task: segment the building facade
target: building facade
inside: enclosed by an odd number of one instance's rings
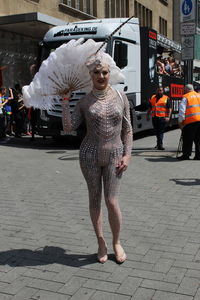
[[[134,16],[139,18],[141,26],[149,26],[171,39],[172,37],[172,4],[173,0],[155,0],[153,1],[145,0],[70,0],[0,0],[0,85],[12,86],[16,83],[23,85],[29,83],[31,79],[29,68],[35,61],[38,55],[38,44],[42,39],[44,35],[52,26],[64,24],[70,22],[95,18],[109,18]]]
[[[146,0],[132,0],[134,1],[130,1],[129,10],[130,8],[130,15],[132,14],[139,18],[141,27],[142,26],[147,26],[151,27],[157,31],[170,39],[172,39],[173,26],[173,0],[156,0],[152,1]]]

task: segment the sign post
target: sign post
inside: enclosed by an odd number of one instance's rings
[[[180,33],[182,36],[182,59],[184,62],[184,70],[185,84],[192,83],[193,83],[193,70],[194,48],[194,37],[196,29],[195,18],[195,12],[196,0],[181,0],[180,3],[180,20],[181,24],[180,29]]]

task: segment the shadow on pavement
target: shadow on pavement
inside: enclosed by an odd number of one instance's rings
[[[175,162],[175,158],[173,157],[167,156],[163,156],[155,157],[155,158],[151,156],[151,158],[147,158],[145,155],[145,159],[150,162]]]
[[[183,179],[173,178],[175,179],[170,179],[170,181],[174,181],[176,184],[180,185],[189,186],[200,185],[200,179],[198,178],[181,178]]]
[[[44,138],[40,137],[36,137],[34,141],[31,141],[31,138],[26,136],[21,137],[23,138],[16,138],[14,137],[2,139],[0,141],[0,146],[17,148],[36,149],[38,150],[43,149],[43,150],[48,149],[52,150],[55,149],[63,149],[70,150],[79,149],[80,145],[80,142],[74,137],[64,137],[58,140],[54,140],[53,138],[48,137],[44,139]]]
[[[66,254],[64,248],[50,246],[46,246],[40,250],[38,249],[34,251],[27,249],[16,249],[0,252],[0,265],[8,265],[12,267],[33,266],[52,264],[55,263],[75,267],[80,267],[86,265],[93,264],[97,262],[97,258],[96,254],[85,255],[77,254]]]

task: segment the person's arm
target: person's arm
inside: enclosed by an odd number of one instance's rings
[[[5,99],[5,97],[2,103],[2,107],[6,105],[8,101],[8,98]]]
[[[122,122],[122,126],[121,137],[124,148],[123,152],[123,156],[120,162],[118,163],[117,168],[117,173],[119,174],[127,169],[131,156],[132,147],[133,143],[133,131],[131,123],[130,114],[130,109],[129,102],[125,94],[122,95],[122,96],[124,104],[124,114]]]
[[[72,114],[70,112],[69,103],[69,99],[68,95],[64,95],[63,97],[62,104],[62,119],[63,129],[64,133],[69,133],[72,131],[77,129],[83,121],[83,115],[81,110],[80,103],[81,100],[77,103],[74,110]]]
[[[150,114],[152,110],[152,106],[149,100],[149,106],[147,112],[146,118],[148,122],[150,119]]]
[[[168,115],[169,116],[165,117],[165,121],[168,122],[170,121],[172,110],[172,104],[170,99],[168,97],[167,101],[166,106],[168,110]]]
[[[178,122],[180,129],[184,128],[183,127],[183,122],[185,119],[185,114],[187,103],[187,98],[183,98],[179,106],[179,109]]]
[[[9,100],[13,100],[14,99],[13,94],[13,92],[11,88],[9,88],[10,95],[8,99]]]

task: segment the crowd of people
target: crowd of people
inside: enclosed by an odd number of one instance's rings
[[[13,88],[0,87],[0,139],[2,139],[10,136],[14,136],[20,139],[24,135],[31,136],[31,140],[34,140],[34,134],[31,122],[31,113],[32,108],[28,109],[24,106],[22,95],[22,91],[20,85],[16,84]]]
[[[157,59],[156,65],[157,67],[157,71],[159,74],[163,74],[171,76],[178,77],[182,78],[184,74],[183,73],[183,69],[179,61],[175,60],[175,58],[171,56],[165,57],[159,56]]]

